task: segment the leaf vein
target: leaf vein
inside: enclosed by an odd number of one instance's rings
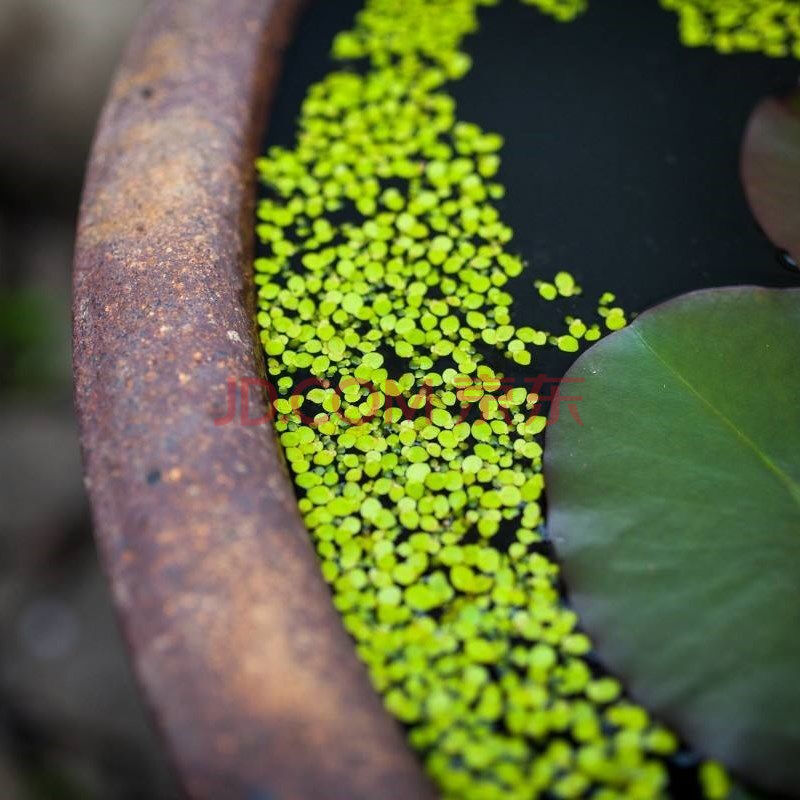
[[[785,487],[794,501],[800,508],[800,486],[788,475],[754,442],[730,419],[724,414],[683,376],[680,371],[665,359],[635,327],[631,327],[631,331],[635,333],[641,342],[660,363],[697,398],[735,433],[739,440],[752,450],[761,461]]]

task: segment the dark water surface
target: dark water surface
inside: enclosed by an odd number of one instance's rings
[[[531,263],[531,271],[516,280],[515,296],[525,297],[533,274],[547,278],[562,268],[574,273],[586,291],[572,306],[576,315],[592,315],[596,298],[605,290],[613,290],[627,311],[642,311],[679,293],[707,287],[737,284],[773,286],[800,285],[800,276],[780,264],[774,249],[759,230],[747,206],[738,175],[740,141],[748,115],[765,94],[784,93],[799,81],[800,61],[789,59],[774,60],[757,54],[721,55],[710,49],[688,49],[679,43],[675,14],[662,10],[655,0],[590,0],[590,11],[570,24],[558,24],[520,3],[508,1],[482,12],[480,33],[468,41],[475,65],[466,78],[450,86],[462,116],[505,135],[499,180],[508,188],[502,215],[515,231],[514,245]],[[541,319],[541,304],[517,303],[518,318],[532,324]],[[563,312],[550,322],[554,331]]]
[[[277,145],[289,148],[294,145],[296,138],[296,123],[302,102],[310,85],[323,79],[325,75],[342,66],[330,57],[331,45],[336,34],[352,27],[356,13],[365,6],[365,0],[313,0],[301,18],[296,34],[284,58],[283,71],[269,118],[269,122],[262,153],[270,146]]]

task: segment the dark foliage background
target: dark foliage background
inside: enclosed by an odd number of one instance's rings
[[[146,0],[0,0],[0,799],[5,800],[167,800],[178,796],[138,696],[114,621],[108,592],[98,567],[90,529],[72,410],[70,373],[69,288],[74,226],[84,165],[99,108],[123,43]]]

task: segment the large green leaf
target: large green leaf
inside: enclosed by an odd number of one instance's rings
[[[781,100],[769,98],[761,102],[750,117],[742,143],[741,173],[746,195],[751,208],[763,230],[776,245],[788,252],[796,264],[800,266],[800,92]]]
[[[675,726],[698,750],[717,758],[762,787],[797,797],[800,790],[800,290],[773,290],[745,287],[692,292],[641,315],[632,325],[597,344],[580,357],[566,376],[585,381],[562,393],[580,396],[581,427],[565,412],[548,430],[545,452],[550,531],[563,562],[568,591],[605,664],[625,681],[632,695]]]

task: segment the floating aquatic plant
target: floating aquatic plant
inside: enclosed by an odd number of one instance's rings
[[[310,88],[302,107],[294,149],[273,148],[257,165],[269,196],[259,204],[257,232],[268,254],[256,261],[260,324],[269,373],[277,383],[276,428],[336,606],[389,711],[408,726],[409,738],[447,798],[523,798],[540,796],[661,797],[668,791],[667,758],[679,747],[675,736],[624,697],[620,683],[596,669],[591,644],[559,592],[559,569],[543,539],[541,443],[546,420],[540,403],[555,388],[535,371],[537,347],[554,347],[570,353],[628,322],[612,293],[599,298],[596,322],[565,316],[562,331],[515,325],[508,282],[526,269],[495,204],[505,191],[497,179],[503,137],[457,118],[455,103],[444,87],[471,68],[460,43],[477,25],[478,0],[368,0],[353,29],[336,36],[332,52],[343,66]],[[545,281],[528,280],[529,304],[559,302],[582,291],[565,269]],[[728,783],[719,765],[704,764],[700,777],[709,797],[725,797]],[[535,2],[540,9],[567,20],[583,3]],[[530,379],[508,377],[525,367]]]
[[[663,7],[676,12],[679,17],[679,30],[681,41],[689,47],[710,46],[724,54],[736,52],[758,52],[768,56],[780,58],[790,56],[800,59],[800,2],[796,0],[658,0]]]
[[[800,59],[800,0],[659,0],[660,6],[678,14],[680,42],[689,47],[712,47],[722,54],[741,52],[753,52],[776,58],[791,57]],[[587,9],[589,0],[522,0],[525,4],[533,5],[562,21],[572,20]]]
[[[559,21],[566,22],[571,21],[586,10],[588,6],[588,0],[521,0],[526,5],[536,6],[541,11],[549,15]]]

